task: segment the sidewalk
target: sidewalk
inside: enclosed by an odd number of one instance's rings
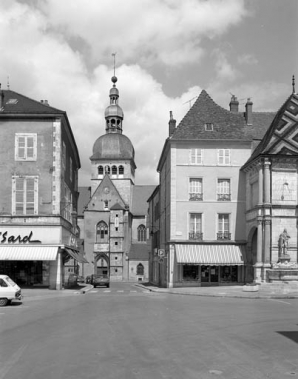
[[[152,292],[170,294],[183,295],[198,296],[221,297],[239,298],[258,299],[266,299],[270,298],[279,299],[298,299],[298,289],[282,288],[277,289],[276,286],[268,284],[264,285],[260,285],[258,292],[245,292],[242,285],[228,286],[196,287],[164,288],[160,288],[149,283],[135,283],[135,286],[137,286]],[[62,297],[78,295],[84,294],[93,289],[92,285],[82,283],[75,288],[71,288],[59,290],[51,290],[47,288],[22,288],[22,293],[25,301],[29,299]]]
[[[276,286],[268,284],[259,286],[259,291],[255,292],[245,292],[242,285],[228,286],[197,287],[190,287],[168,288],[160,288],[155,286],[148,283],[135,285],[145,288],[150,291],[154,292],[163,293],[183,295],[199,296],[220,297],[240,298],[257,299],[266,299],[270,298],[281,299],[298,299],[298,289],[276,289]]]

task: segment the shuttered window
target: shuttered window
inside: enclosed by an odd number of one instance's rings
[[[18,161],[35,161],[37,158],[37,134],[35,133],[16,133],[15,136],[15,160]]]
[[[12,214],[17,215],[31,215],[38,214],[38,177],[12,177]]]

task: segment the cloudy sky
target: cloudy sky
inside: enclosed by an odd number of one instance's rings
[[[37,100],[47,99],[52,106],[67,112],[79,150],[82,166],[79,176],[79,185],[90,185],[90,158],[94,141],[105,132],[104,110],[109,104],[109,91],[112,85],[113,65],[112,53],[116,52],[116,73],[120,95],[119,103],[124,112],[124,134],[130,138],[135,148],[137,169],[136,184],[158,184],[157,164],[164,142],[168,135],[169,111],[173,111],[174,118],[179,122],[203,88],[217,103],[227,109],[232,94],[237,95],[242,111],[248,97],[252,98],[254,111],[277,110],[292,91],[291,80],[293,74],[298,76],[298,0],[101,0],[0,0],[0,81],[5,89],[9,76],[10,89]]]

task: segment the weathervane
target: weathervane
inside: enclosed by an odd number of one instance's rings
[[[112,52],[112,56],[114,57],[114,77],[115,75],[115,57],[117,53],[117,52],[113,53]]]
[[[192,103],[191,105],[192,100],[196,99],[198,96],[197,96],[193,97],[193,98],[189,100],[182,104],[190,103],[189,104],[190,109],[191,107]]]
[[[293,74],[292,79],[292,83],[293,93],[295,93],[295,77]]]

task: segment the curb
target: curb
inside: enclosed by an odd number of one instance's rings
[[[168,294],[181,295],[193,296],[210,297],[234,298],[251,299],[298,299],[298,294],[292,295],[277,295],[279,294],[273,295],[261,295],[251,296],[249,295],[243,296],[239,294],[221,294],[213,293],[215,294],[207,293],[202,293],[180,292],[173,290],[167,290],[167,289],[147,287],[139,284],[136,284],[136,286],[143,288],[151,292],[164,293]]]

